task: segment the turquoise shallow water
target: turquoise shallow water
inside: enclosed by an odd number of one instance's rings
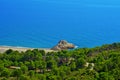
[[[120,40],[119,32],[120,32],[120,7],[119,5],[120,1],[116,0],[112,1],[104,0],[99,1],[93,0],[86,0],[82,1],[74,0],[59,0],[61,1],[52,0],[46,1],[48,0],[22,0],[18,1],[8,0],[0,0],[0,45],[14,46],[33,47],[37,48],[40,47],[48,48],[54,46],[59,40],[64,39],[80,47],[92,47],[97,46],[108,43],[119,42]]]

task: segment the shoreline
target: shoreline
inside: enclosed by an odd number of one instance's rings
[[[24,52],[28,50],[39,49],[39,50],[43,50],[47,53],[48,52],[53,52],[54,50],[49,49],[51,48],[33,48],[25,47],[13,46],[4,46],[0,45],[0,53],[3,53],[7,50],[12,49],[14,51]]]

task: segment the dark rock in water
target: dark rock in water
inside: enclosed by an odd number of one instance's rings
[[[71,43],[69,43],[65,40],[60,40],[58,44],[52,48],[50,49],[53,50],[61,50],[74,49],[75,47],[75,45]]]

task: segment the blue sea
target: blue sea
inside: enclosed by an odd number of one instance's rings
[[[74,44],[79,47],[90,47],[99,46],[103,44],[107,44],[115,42],[120,42],[120,1],[118,0],[0,0],[0,45],[9,46],[31,47],[37,48],[41,47],[44,48],[48,48],[52,47],[57,44],[58,40],[66,40]]]

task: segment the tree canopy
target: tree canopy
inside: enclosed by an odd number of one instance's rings
[[[45,53],[45,51],[43,50],[33,49],[35,50],[28,50],[25,52],[20,52],[11,50],[11,49],[1,54],[0,55],[0,80],[119,80],[120,78],[120,43],[114,43],[112,44],[107,44],[100,47],[90,48],[81,48],[73,50],[67,50],[55,52],[51,52]]]

